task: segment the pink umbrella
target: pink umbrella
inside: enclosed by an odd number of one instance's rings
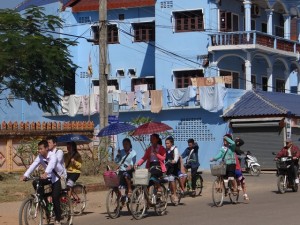
[[[156,133],[164,132],[170,130],[174,129],[166,124],[159,122],[149,122],[139,126],[133,133],[132,136],[136,136],[149,134]]]

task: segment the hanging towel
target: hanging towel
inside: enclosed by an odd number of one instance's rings
[[[128,105],[131,109],[132,108],[135,106],[135,96],[134,92],[127,92]]]
[[[143,93],[142,102],[142,104],[144,108],[148,108],[150,103],[149,92],[150,91],[147,91]]]
[[[189,95],[189,93],[188,88],[178,88],[176,89],[170,89],[168,90],[170,101],[171,102],[170,106],[182,106],[187,105],[188,101],[190,100]]]
[[[201,87],[199,88],[200,92],[200,104],[202,108],[208,111],[213,112],[217,112],[223,108],[224,104],[224,98],[227,92],[227,89],[226,89],[224,84],[217,84],[213,86]]]
[[[119,105],[127,105],[128,104],[127,101],[127,93],[125,92],[121,92],[119,95]]]
[[[62,96],[61,105],[62,106],[61,110],[63,114],[68,114],[69,112],[69,102],[70,96],[64,96],[63,98]]]
[[[71,95],[70,94],[69,103],[69,116],[74,117],[78,113],[81,103],[81,96]]]
[[[159,113],[162,109],[162,91],[160,90],[151,90],[151,112],[154,113]]]
[[[134,91],[137,92],[137,91],[146,92],[148,89],[148,85],[146,84],[143,84],[139,85],[135,85],[134,87]]]
[[[192,86],[197,86],[197,78],[190,78],[191,80]]]
[[[81,100],[82,104],[83,114],[85,116],[89,115],[89,100],[90,100],[89,96],[82,96]]]

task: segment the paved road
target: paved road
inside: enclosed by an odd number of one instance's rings
[[[155,216],[153,209],[150,209],[147,217],[141,220],[134,220],[128,212],[124,212],[118,219],[109,219],[103,209],[99,211],[91,211],[85,215],[75,218],[74,224],[84,224],[93,225],[106,224],[104,225],[118,224],[122,225],[133,224],[154,225],[152,224],[167,225],[192,225],[197,224],[214,225],[218,224],[227,225],[243,224],[244,225],[280,225],[284,224],[293,225],[299,224],[299,211],[300,205],[299,200],[300,192],[294,193],[290,191],[284,194],[277,194],[276,177],[274,174],[263,174],[259,177],[247,176],[248,191],[250,198],[250,203],[246,204],[242,202],[236,205],[229,204],[228,198],[223,206],[219,208],[212,206],[211,193],[211,185],[214,178],[209,175],[204,175],[205,185],[202,196],[195,198],[186,197],[182,200],[183,204],[176,207],[172,206],[168,206],[167,216]]]

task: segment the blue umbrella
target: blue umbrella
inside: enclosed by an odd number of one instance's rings
[[[112,123],[109,125],[100,130],[100,131],[97,136],[98,137],[102,137],[107,136],[114,135],[126,132],[131,131],[135,129],[136,129],[136,127],[132,125],[127,123],[118,122],[116,123]]]
[[[57,142],[60,143],[74,142],[79,143],[88,143],[92,141],[87,137],[83,135],[75,134],[67,134],[65,135],[60,136],[57,138]]]

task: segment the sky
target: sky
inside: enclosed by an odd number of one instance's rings
[[[0,0],[0,8],[14,8],[20,3],[24,1],[25,0]]]

